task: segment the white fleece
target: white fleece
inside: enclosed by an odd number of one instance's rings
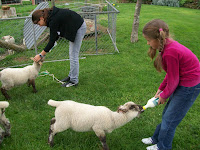
[[[56,121],[53,128],[54,132],[60,132],[65,130],[69,128],[71,128],[76,131],[81,132],[89,131],[93,129],[97,136],[103,136],[106,132],[110,133],[111,132],[116,128],[120,127],[139,115],[139,110],[133,109],[129,109],[131,105],[137,105],[132,102],[125,103],[124,105],[119,107],[118,112],[114,112],[107,108],[108,107],[100,106],[95,106],[87,104],[80,103],[69,100],[65,101],[58,101],[50,100],[49,99],[48,104],[54,107],[56,107],[55,114],[55,119]]]
[[[23,68],[7,68],[1,71],[0,74],[0,79],[2,84],[2,88],[5,88],[7,90],[11,89],[12,87],[24,84],[29,80],[34,79],[36,78],[38,74],[41,67],[41,65],[37,63],[34,62],[33,65],[30,65]]]

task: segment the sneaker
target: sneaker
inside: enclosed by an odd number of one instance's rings
[[[74,82],[70,81],[66,83],[65,83],[60,86],[65,87],[77,86],[78,84],[79,83],[75,84]]]
[[[142,142],[145,144],[153,144],[153,141],[151,137],[147,138],[142,139]]]
[[[146,147],[147,150],[159,150],[158,146],[157,145],[157,144],[154,145]]]
[[[65,78],[59,81],[63,82],[69,82],[70,81],[70,77],[69,76]]]

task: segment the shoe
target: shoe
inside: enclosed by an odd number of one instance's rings
[[[63,82],[69,82],[70,81],[70,77],[69,76],[65,78],[59,81]]]
[[[158,146],[157,145],[157,144],[154,145],[146,147],[147,150],[159,150]]]
[[[153,144],[153,141],[151,137],[147,138],[143,138],[142,141],[144,144]]]
[[[77,83],[75,84],[74,82],[70,81],[66,83],[65,83],[60,86],[65,87],[77,86],[79,84]]]

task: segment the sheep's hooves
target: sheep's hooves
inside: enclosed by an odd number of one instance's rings
[[[37,93],[37,90],[34,90],[33,93]]]
[[[106,146],[102,148],[104,149],[102,150],[108,150],[110,149]]]
[[[5,133],[5,137],[11,136],[11,133]]]
[[[3,141],[4,137],[2,136],[0,136],[0,145]]]
[[[54,145],[54,143],[53,142],[49,142],[47,143],[51,146],[49,147],[53,147]]]
[[[6,98],[6,100],[10,100],[12,98],[8,96],[4,98]]]

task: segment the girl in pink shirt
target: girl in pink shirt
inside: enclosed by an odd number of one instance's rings
[[[143,35],[147,42],[150,47],[148,52],[149,56],[153,59],[156,55],[157,50],[159,52],[154,62],[154,66],[159,73],[163,69],[166,73],[166,75],[158,90],[154,96],[159,98],[158,104],[164,104],[169,97],[169,99],[163,111],[162,117],[162,121],[157,127],[152,137],[142,139],[143,144],[155,144],[147,147],[147,150],[168,150],[172,149],[172,143],[174,136],[176,128],[182,120],[196,99],[200,92],[200,64],[198,59],[194,53],[190,50],[184,46],[173,40],[169,38],[169,30],[168,26],[163,20],[156,19],[149,22],[144,26],[143,31]]]

